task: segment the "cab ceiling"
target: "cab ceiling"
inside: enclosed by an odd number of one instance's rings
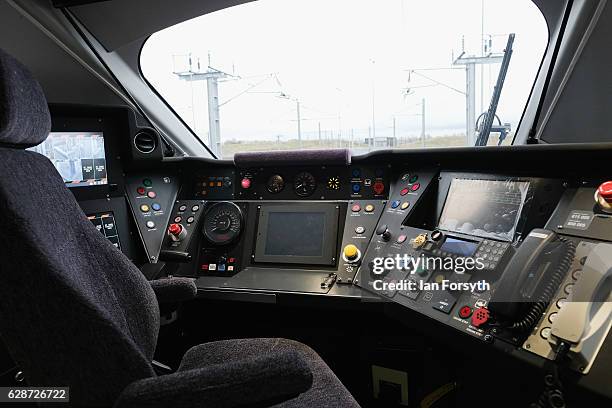
[[[113,51],[124,45],[147,36],[160,30],[192,18],[232,6],[248,2],[253,0],[130,0],[112,0],[68,7],[71,11],[108,51]],[[112,20],[112,24],[107,23]]]

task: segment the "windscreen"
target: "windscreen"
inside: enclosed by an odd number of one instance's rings
[[[504,59],[509,58],[507,74],[500,87],[501,94],[491,130],[483,144],[511,144],[548,42],[548,29],[542,14],[532,0],[391,0],[369,1],[341,0],[258,0],[217,11],[170,27],[152,35],[143,46],[140,62],[143,75],[149,83],[218,158],[231,158],[236,152],[305,149],[350,148],[356,155],[379,149],[460,146],[475,145],[493,96]],[[510,34],[516,34],[511,54],[506,48]]]

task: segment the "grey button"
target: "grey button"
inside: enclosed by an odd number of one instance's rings
[[[146,224],[147,228],[151,229],[155,228],[155,223],[152,221],[147,221]]]

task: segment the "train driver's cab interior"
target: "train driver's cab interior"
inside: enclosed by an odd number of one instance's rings
[[[601,0],[0,0],[0,407],[305,408],[612,407],[612,149],[612,2]]]

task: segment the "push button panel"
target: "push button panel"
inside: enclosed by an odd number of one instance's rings
[[[127,197],[139,231],[149,262],[153,263],[157,262],[162,244],[166,235],[166,228],[170,219],[172,205],[178,190],[178,179],[169,174],[140,174],[126,177],[126,189]]]
[[[339,257],[336,284],[350,284],[354,283],[354,278],[370,240],[376,228],[377,223],[384,208],[387,203],[382,200],[357,200],[353,201],[349,201],[345,221],[343,236],[343,240]]]
[[[201,209],[206,203],[206,201],[200,200],[178,200],[174,203],[170,219],[166,229],[166,236],[162,248],[166,250],[181,251],[188,252],[193,236],[198,236],[198,226],[200,217],[203,212]]]

